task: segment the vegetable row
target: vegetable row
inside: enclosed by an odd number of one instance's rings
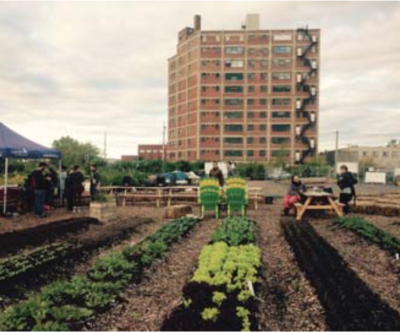
[[[255,230],[254,223],[246,218],[238,217],[229,217],[224,220],[222,225],[214,234],[212,243],[203,248],[199,257],[197,268],[192,278],[185,286],[183,290],[183,305],[176,309],[172,315],[164,321],[162,329],[167,330],[240,330],[248,331],[255,328],[255,322],[254,313],[258,307],[254,297],[254,288],[260,279],[261,254],[260,250],[255,244]]]
[[[378,245],[383,249],[388,251],[394,254],[396,253],[400,253],[400,239],[380,229],[374,225],[365,220],[364,218],[356,216],[352,216],[350,217],[345,217],[336,219],[336,222],[345,228],[361,236],[367,240]]]
[[[107,255],[97,260],[91,270],[85,275],[78,275],[69,280],[55,282],[41,289],[39,293],[31,296],[25,301],[10,307],[0,315],[0,330],[64,330],[77,329],[83,322],[97,313],[107,310],[118,298],[121,293],[135,278],[139,278],[145,268],[151,265],[154,260],[160,257],[168,250],[169,246],[194,227],[198,220],[193,218],[180,218],[162,226],[158,231],[137,245],[129,246],[120,251],[112,251]]]

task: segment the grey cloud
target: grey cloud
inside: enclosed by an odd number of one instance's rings
[[[145,1],[140,2],[0,2],[0,15],[0,119],[22,133],[46,145],[63,135],[70,135],[85,141],[90,141],[102,148],[104,131],[108,131],[108,151],[111,156],[136,153],[136,145],[141,142],[161,142],[163,125],[167,116],[167,59],[175,52],[178,30],[192,24],[193,14],[203,15],[203,29],[238,29],[246,13],[260,12],[262,28],[293,28],[307,24],[322,31],[321,96],[320,143],[321,149],[333,147],[335,129],[341,130],[341,144],[383,144],[391,138],[399,138],[398,124],[400,119],[400,46],[398,32],[400,28],[400,2],[215,2],[159,2]]]

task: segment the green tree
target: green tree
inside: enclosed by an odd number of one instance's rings
[[[97,164],[102,161],[100,157],[100,152],[99,148],[94,145],[90,143],[82,143],[68,136],[66,136],[54,141],[52,145],[53,147],[62,153],[63,164],[67,166],[79,165],[83,167],[87,167],[91,163],[95,163]]]

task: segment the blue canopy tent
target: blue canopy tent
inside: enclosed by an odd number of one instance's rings
[[[10,158],[19,159],[61,159],[61,153],[54,149],[47,148],[32,141],[18,134],[0,122],[0,158],[5,158],[5,181],[4,194],[3,211],[6,215],[7,207],[7,197],[8,175],[8,161]],[[61,167],[61,160],[60,165]]]

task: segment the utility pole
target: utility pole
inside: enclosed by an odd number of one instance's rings
[[[104,159],[108,158],[107,157],[107,133],[105,130],[104,135],[104,144],[103,151]]]
[[[337,129],[335,133],[336,134],[335,137],[336,135],[335,142],[335,175],[337,172],[338,158],[338,154],[339,138],[339,132]]]
[[[162,152],[162,172],[164,173],[166,154],[166,146],[165,148],[166,142],[166,125],[164,121],[163,128],[163,135],[162,142],[163,147]]]

